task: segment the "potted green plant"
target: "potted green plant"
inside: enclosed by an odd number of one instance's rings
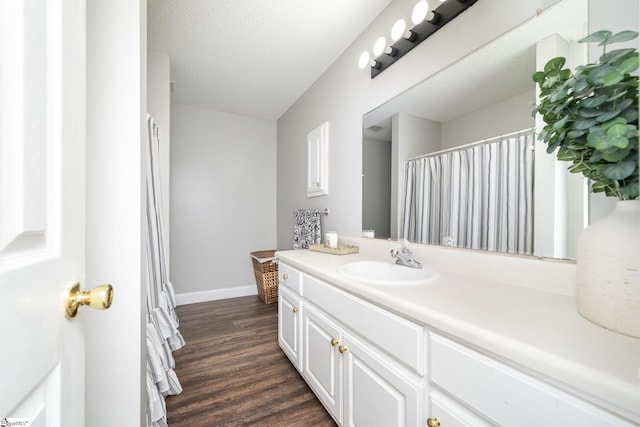
[[[531,79],[540,87],[539,100],[532,113],[541,115],[544,125],[537,138],[546,144],[548,154],[557,151],[557,159],[570,162],[569,171],[582,174],[591,181],[591,190],[619,199],[612,214],[592,224],[580,234],[577,249],[577,309],[582,316],[599,325],[618,332],[640,338],[640,210],[638,164],[638,75],[632,75],[639,67],[638,52],[634,47],[607,51],[609,45],[635,39],[639,33],[632,31],[625,31],[614,34],[609,31],[597,31],[579,42],[596,42],[604,50],[597,62],[576,67],[574,71],[564,68],[566,58],[556,57],[547,62],[543,70],[535,73]]]
[[[637,49],[630,48],[606,51],[607,45],[635,39],[638,32],[626,31],[614,34],[609,31],[597,31],[579,42],[596,42],[603,47],[603,53],[597,62],[580,66],[573,71],[563,68],[566,62],[565,58],[557,57],[548,61],[543,70],[535,73],[532,78],[540,87],[539,102],[532,112],[541,114],[545,125],[537,138],[547,144],[547,152],[552,153],[557,150],[557,159],[571,162],[570,172],[582,173],[591,180],[593,193],[603,192],[608,196],[614,196],[621,200],[635,199],[639,197],[638,172],[638,76],[631,75],[639,66]]]

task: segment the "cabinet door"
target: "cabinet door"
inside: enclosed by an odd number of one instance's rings
[[[391,361],[378,351],[349,336],[345,335],[343,339],[343,353],[345,393],[344,402],[344,426],[351,426],[383,427],[392,426],[423,426],[422,404],[425,387],[423,383],[402,374],[402,368],[395,367]]]
[[[488,356],[434,333],[430,333],[430,378],[431,382],[497,425],[525,427],[551,426],[610,427],[627,427],[636,426],[591,404],[500,362]]]
[[[329,123],[325,122],[320,126],[309,133],[307,137],[307,197],[314,197],[328,194],[328,149]]]
[[[303,316],[303,376],[321,402],[338,423],[342,424],[342,369],[338,351],[341,339],[341,333],[337,326],[312,306],[307,303]]]
[[[278,338],[279,346],[298,370],[301,371],[302,367],[302,359],[301,355],[302,349],[302,300],[288,289],[284,287],[280,287],[279,291],[278,312]]]
[[[431,390],[429,397],[429,417],[435,420],[437,419],[441,426],[452,427],[490,427],[494,425],[473,412],[468,408],[451,398],[437,390]]]

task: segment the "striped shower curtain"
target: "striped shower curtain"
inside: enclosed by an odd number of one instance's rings
[[[167,395],[178,394],[183,390],[174,371],[173,351],[182,347],[185,343],[178,329],[179,322],[175,310],[175,295],[167,273],[167,261],[165,252],[161,186],[159,163],[159,130],[152,117],[148,115],[147,178],[147,213],[148,231],[147,254],[147,327],[146,332],[147,354],[147,426],[160,427],[167,427],[165,399]]]
[[[403,210],[402,237],[414,242],[531,255],[533,251],[533,160],[534,135],[532,131],[524,131],[508,137],[501,137],[491,141],[408,160],[405,165],[405,188]]]

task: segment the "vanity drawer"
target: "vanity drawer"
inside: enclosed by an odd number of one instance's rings
[[[429,395],[429,406],[428,413],[430,418],[438,421],[442,427],[491,427],[494,425],[485,420],[465,406],[437,389],[433,388]]]
[[[424,329],[418,325],[335,287],[327,284],[311,276],[304,274],[304,284],[305,300],[312,302],[329,314],[349,329],[368,339],[374,344],[420,375],[425,375]]]
[[[431,382],[437,385],[485,417],[498,425],[537,426],[543,425],[550,426],[630,426],[632,425],[598,408],[587,402],[570,395],[550,385],[486,356],[434,333],[430,333],[430,365],[429,370]]]
[[[278,267],[279,273],[279,285],[287,287],[295,292],[300,295],[302,295],[302,273],[298,270],[284,263],[280,262]]]

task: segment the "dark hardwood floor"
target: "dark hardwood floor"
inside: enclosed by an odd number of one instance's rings
[[[279,348],[277,340],[277,303],[266,305],[256,295],[238,298],[187,305],[176,307],[180,322],[180,330],[186,341],[186,345],[174,353],[176,364],[175,370],[184,389],[180,395],[166,397],[169,427],[226,426],[254,425],[265,426],[336,426],[333,421],[296,370]]]

